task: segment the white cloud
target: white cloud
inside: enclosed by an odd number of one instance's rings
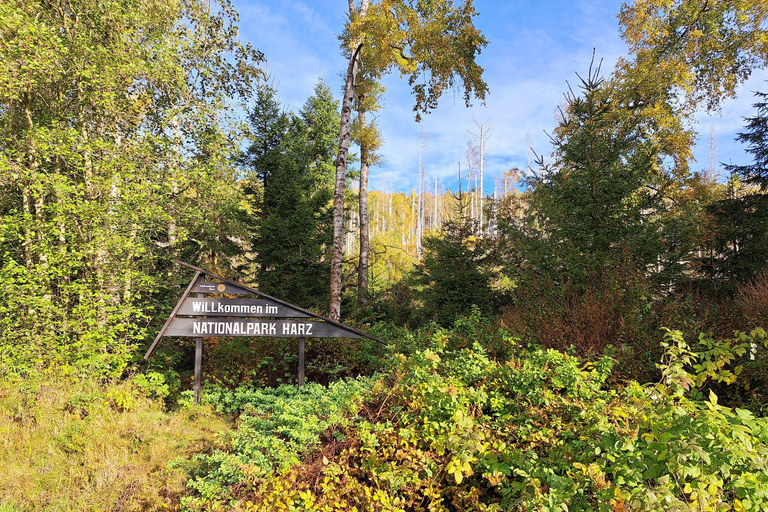
[[[626,48],[619,38],[613,14],[607,22],[592,2],[581,2],[582,13],[575,19],[564,15],[553,23],[577,28],[567,35],[549,32],[543,25],[530,25],[519,19],[512,28],[504,19],[487,20],[483,18],[483,2],[475,2],[480,13],[476,23],[491,41],[478,60],[486,69],[485,78],[490,90],[485,107],[477,104],[471,109],[464,108],[462,95],[449,92],[440,102],[437,110],[424,117],[424,126],[431,140],[424,166],[428,175],[437,177],[446,185],[455,189],[460,161],[465,171],[467,130],[477,131],[473,118],[490,125],[486,163],[485,190],[492,190],[495,176],[513,167],[525,168],[529,160],[528,135],[536,153],[547,155],[551,149],[548,134],[555,126],[555,110],[562,100],[567,87],[566,80],[576,87],[578,79],[574,73],[587,74],[594,47],[598,59],[604,59],[603,74],[610,73],[617,58]],[[408,190],[418,182],[418,126],[413,122],[412,101],[406,86],[396,77],[387,79],[387,106],[381,115],[381,125],[388,145],[383,149],[388,163],[373,172],[396,177],[402,189]],[[509,17],[522,15],[521,7],[498,8]]]
[[[337,89],[336,73],[342,68],[344,61],[340,54],[335,32],[344,26],[344,9],[332,9],[329,2],[314,2],[310,5],[305,2],[277,2],[252,0],[236,3],[241,19],[241,36],[267,55],[267,71],[278,83],[282,101],[289,107],[298,108],[312,92],[314,84],[320,76],[324,77],[333,89]],[[342,3],[332,2],[340,7]],[[334,22],[339,26],[333,27]]]

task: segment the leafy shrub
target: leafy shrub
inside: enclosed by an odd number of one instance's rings
[[[74,278],[83,270],[84,264],[70,256],[58,261],[28,269],[7,256],[0,258],[0,283],[4,291],[0,298],[0,376],[11,374],[29,375],[44,371],[58,375],[83,376],[97,376],[107,379],[120,377],[132,359],[134,347],[145,335],[146,316],[134,301],[118,305],[109,294],[101,291],[91,282]],[[0,239],[5,226],[0,223]]]
[[[740,311],[742,316],[747,320],[755,327],[760,326],[768,328],[768,271],[766,271],[747,284],[742,286],[738,289],[736,302]]]
[[[515,301],[503,311],[502,321],[513,333],[518,333],[526,340],[562,351],[571,351],[583,357],[594,357],[603,354],[609,346],[615,347],[620,377],[631,378],[648,378],[653,372],[653,361],[657,360],[658,352],[645,341],[655,335],[653,312],[649,286],[633,266],[627,263],[613,269],[607,267],[600,275],[594,275],[588,284],[577,285],[570,281],[560,284],[548,279],[522,282],[515,290]]]
[[[224,387],[233,388],[254,384],[264,388],[297,383],[298,355],[298,339],[242,338],[217,338],[207,341],[204,353],[206,381]],[[306,340],[305,365],[306,380],[325,384],[341,379],[372,374],[388,365],[390,348],[369,339],[328,339],[310,338]],[[395,341],[394,345],[400,345],[398,333],[402,330],[387,326],[359,327],[365,331],[388,340]],[[184,367],[187,375],[192,375],[194,349],[194,343],[188,342],[180,347],[185,356],[180,366]]]
[[[370,292],[371,296],[365,309],[354,312],[356,318],[368,322],[385,322],[400,326],[406,326],[410,328],[416,327],[425,320],[424,306],[417,296],[416,288],[406,278],[398,281],[383,289]]]
[[[153,371],[143,373],[139,373],[133,376],[131,383],[148,396],[155,398],[165,398],[169,396],[176,382],[169,382],[166,378],[165,374]]]
[[[711,332],[726,336],[733,332],[733,326],[743,324],[743,319],[739,317],[737,310],[732,299],[725,294],[717,297],[701,289],[690,286],[680,287],[675,295],[667,297],[655,304],[652,312],[654,326],[665,327],[683,332],[686,337],[695,337],[702,332]]]
[[[312,382],[302,388],[286,385],[271,389],[239,388],[233,391],[216,387],[206,387],[203,397],[204,403],[212,405],[217,412],[237,416],[237,428],[227,437],[225,449],[218,449],[209,454],[195,457],[200,466],[193,472],[189,487],[195,491],[195,495],[185,500],[188,509],[197,510],[202,506],[212,508],[229,506],[229,501],[238,498],[230,487],[242,487],[276,471],[285,471],[298,464],[322,441],[328,442],[340,439],[342,427],[350,425],[373,382],[369,377],[335,382],[326,387]]]
[[[437,331],[431,346],[408,357],[400,356],[400,364],[371,388],[371,395],[359,419],[346,428],[347,439],[341,452],[325,450],[322,464],[309,470],[301,465],[264,475],[239,489],[242,510],[484,510],[764,510],[768,505],[768,420],[741,409],[721,407],[714,392],[703,400],[699,387],[709,382],[734,380],[738,355],[763,339],[760,331],[717,342],[703,338],[702,350],[693,351],[678,332],[667,333],[660,382],[643,386],[632,382],[625,389],[605,389],[614,362],[605,357],[593,363],[550,349],[519,351],[506,361],[493,361],[480,345],[456,350],[444,349],[449,333]]]

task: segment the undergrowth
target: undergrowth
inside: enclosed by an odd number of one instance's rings
[[[93,381],[5,379],[0,389],[0,511],[55,510],[136,510],[241,511],[261,510],[366,511],[559,511],[592,510],[618,512],[634,510],[725,511],[768,510],[768,421],[758,409],[732,408],[722,405],[747,382],[763,383],[760,362],[766,359],[766,334],[760,328],[722,340],[704,334],[691,344],[680,331],[668,331],[660,347],[659,380],[646,385],[631,381],[617,387],[611,356],[589,359],[538,346],[522,346],[519,339],[475,311],[448,330],[433,325],[420,333],[408,333],[382,358],[384,373],[300,387],[289,385],[261,389],[257,383],[232,389],[209,384],[203,388],[203,406],[193,406],[191,392],[184,392],[171,413],[163,409],[170,387],[158,373],[104,385]]]
[[[717,342],[703,337],[697,346],[688,346],[679,331],[666,334],[660,382],[644,385],[633,383],[619,389],[607,385],[614,361],[607,357],[591,362],[550,349],[518,347],[507,360],[494,360],[480,343],[456,349],[470,325],[465,323],[460,330],[436,330],[429,347],[400,357],[387,374],[362,386],[356,381],[341,382],[336,389],[310,388],[304,393],[286,388],[264,392],[217,393],[211,396],[219,410],[241,411],[240,424],[228,448],[206,457],[208,464],[192,485],[195,495],[184,503],[192,510],[319,510],[323,511],[588,510],[765,510],[768,506],[768,421],[747,410],[722,407],[715,393],[701,394],[708,382],[733,383],[741,369],[737,362],[766,341],[762,329]]]
[[[216,450],[209,454],[198,455],[195,459],[199,464],[188,486],[197,493],[186,499],[185,504],[191,511],[211,506],[211,510],[226,503],[236,502],[242,488],[247,488],[249,482],[258,481],[270,474],[288,470],[309,457],[315,448],[321,444],[337,443],[345,439],[345,428],[352,428],[352,423],[375,379],[363,377],[333,382],[327,386],[311,383],[302,388],[285,385],[275,388],[258,389],[251,387],[243,387],[232,390],[210,386],[205,389],[204,402],[211,405],[217,412],[237,417],[236,428],[226,438],[226,448]]]

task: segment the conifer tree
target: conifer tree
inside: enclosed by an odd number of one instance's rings
[[[714,214],[716,228],[713,247],[719,256],[716,266],[722,276],[738,281],[744,281],[754,277],[768,267],[768,93],[759,92],[755,94],[759,101],[753,105],[757,112],[755,116],[746,119],[745,131],[738,134],[737,141],[747,144],[746,152],[753,156],[753,163],[742,165],[727,165],[724,167],[734,175],[729,184],[729,197],[714,203],[709,210]]]
[[[590,72],[580,83],[581,94],[577,95],[572,91],[566,95],[567,103],[559,124],[551,138],[554,146],[553,161],[547,162],[539,157],[540,172],[529,178],[531,209],[535,212],[538,235],[526,238],[533,266],[553,276],[585,284],[590,273],[601,271],[605,265],[613,265],[626,253],[639,268],[650,269],[665,260],[663,226],[659,223],[664,207],[664,191],[671,181],[661,171],[660,158],[654,145],[646,138],[642,125],[634,121],[612,95],[612,84],[599,76],[599,69]]]
[[[315,94],[309,98],[298,115],[283,111],[278,101],[276,88],[266,83],[259,85],[254,105],[250,112],[252,128],[252,142],[246,154],[246,164],[251,168],[251,176],[246,186],[252,208],[250,273],[263,292],[308,307],[317,307],[324,301],[327,292],[328,280],[326,249],[330,244],[330,209],[333,151],[336,141],[333,135],[337,123],[336,104],[327,86],[320,81],[315,88]]]
[[[421,287],[420,295],[424,303],[427,314],[435,318],[443,325],[451,325],[457,317],[469,315],[473,305],[487,312],[493,303],[493,293],[490,285],[491,275],[489,270],[491,255],[488,245],[484,239],[476,236],[477,222],[471,218],[466,210],[466,200],[460,195],[457,196],[456,209],[452,219],[443,224],[442,233],[428,236],[424,239],[424,255],[415,272],[416,281]]]
[[[768,193],[768,93],[758,92],[754,94],[760,99],[753,106],[757,112],[755,116],[746,119],[747,123],[745,127],[746,131],[737,134],[736,140],[747,145],[746,152],[753,156],[753,163],[745,165],[725,165],[727,171],[738,174],[742,179],[744,183],[758,187],[760,193]]]

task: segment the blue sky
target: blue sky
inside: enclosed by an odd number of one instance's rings
[[[568,82],[575,86],[578,80],[575,73],[586,74],[594,48],[597,58],[602,59],[605,74],[610,73],[617,58],[626,54],[626,46],[620,39],[617,17],[622,2],[591,0],[474,0],[479,15],[474,22],[491,42],[479,58],[490,91],[484,106],[476,102],[472,108],[465,108],[460,91],[446,91],[436,111],[424,117],[423,125],[430,142],[422,160],[431,187],[435,177],[443,187],[456,188],[459,161],[464,166],[468,130],[477,131],[475,120],[489,125],[486,165],[485,192],[492,191],[495,177],[514,166],[524,169],[529,159],[528,140],[538,154],[548,155],[551,150],[547,135],[555,126],[555,110],[562,101]],[[339,98],[342,84],[341,74],[346,68],[345,59],[340,55],[337,37],[345,22],[347,1],[341,0],[234,0],[240,15],[240,35],[266,54],[268,71],[277,84],[283,105],[297,110],[312,93],[315,81],[322,77]],[[371,188],[405,190],[418,186],[419,126],[414,120],[410,90],[405,82],[395,75],[385,79],[384,109],[377,116],[385,143],[382,152],[385,163],[371,170]],[[742,117],[752,115],[753,91],[767,89],[768,71],[756,72],[742,88],[737,98],[724,103],[721,116],[700,115],[697,128],[701,135],[692,169],[709,168],[711,126],[716,136],[716,158],[718,162],[749,163],[743,148],[732,140],[743,125]]]

